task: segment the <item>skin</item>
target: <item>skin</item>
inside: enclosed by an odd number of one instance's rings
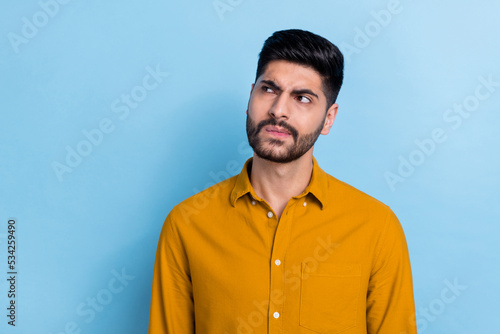
[[[334,104],[327,108],[327,99],[322,89],[322,77],[312,68],[282,60],[268,62],[266,70],[252,85],[248,104],[247,115],[249,124],[258,128],[258,124],[265,124],[256,135],[261,148],[271,159],[264,158],[255,153],[254,148],[253,162],[250,177],[252,185],[257,195],[268,203],[276,214],[280,218],[290,198],[301,194],[309,184],[313,167],[312,160],[314,144],[302,155],[294,160],[287,162],[277,162],[283,157],[287,155],[305,136],[318,133],[324,135],[328,134],[334,122],[338,109],[338,104]]]

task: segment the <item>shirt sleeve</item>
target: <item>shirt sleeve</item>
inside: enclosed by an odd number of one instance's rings
[[[409,255],[403,230],[396,216],[391,210],[386,219],[385,226],[378,241],[375,259],[371,274],[367,296],[367,326],[368,334],[417,334],[412,279]]]
[[[192,288],[189,266],[186,254],[177,229],[174,223],[171,212],[167,217],[163,226],[160,236],[156,254],[153,277],[150,313],[149,328],[148,334],[189,334],[194,333],[194,312]]]

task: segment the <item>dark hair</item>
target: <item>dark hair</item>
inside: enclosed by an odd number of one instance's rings
[[[328,108],[335,102],[341,87],[343,80],[343,70],[344,62],[343,55],[337,47],[325,38],[307,31],[296,29],[275,31],[265,42],[261,51],[259,57],[255,81],[266,69],[268,63],[274,60],[284,60],[311,67],[319,73],[322,78],[323,84],[323,90],[327,99]]]

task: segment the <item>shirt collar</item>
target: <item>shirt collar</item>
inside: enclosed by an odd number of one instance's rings
[[[326,188],[328,181],[328,174],[321,169],[313,155],[312,159],[313,163],[313,167],[311,179],[308,185],[302,194],[292,197],[297,199],[305,196],[310,193],[320,202],[322,210],[325,207],[327,199],[326,194]],[[253,158],[249,158],[245,163],[239,175],[237,176],[236,181],[230,196],[230,202],[232,206],[235,206],[236,201],[244,195],[248,193],[255,199],[259,201],[264,200],[257,196],[250,182],[249,172],[252,164]]]

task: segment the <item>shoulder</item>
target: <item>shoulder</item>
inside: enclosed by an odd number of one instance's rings
[[[374,197],[325,172],[323,180],[324,184],[324,190],[325,206],[328,216],[343,217],[352,224],[366,227],[370,227],[376,230],[383,230],[386,226],[390,225],[394,226],[399,224],[397,217],[389,206]]]
[[[326,189],[327,189],[328,198],[332,199],[338,203],[342,203],[345,205],[354,206],[360,208],[369,208],[378,209],[386,212],[390,210],[389,206],[377,199],[358,189],[347,183],[336,178],[329,174],[326,174],[328,182]]]
[[[215,210],[222,209],[229,206],[229,201],[231,192],[234,187],[236,181],[237,175],[235,175],[212,186],[191,196],[174,206],[167,218],[176,221],[182,221],[187,222],[196,218],[201,217]]]
[[[340,216],[346,219],[351,227],[354,226],[367,230],[369,235],[377,239],[385,238],[388,243],[404,240],[404,233],[400,222],[391,208],[379,200],[352,186],[328,174],[327,199],[328,197],[328,209],[331,215]]]

